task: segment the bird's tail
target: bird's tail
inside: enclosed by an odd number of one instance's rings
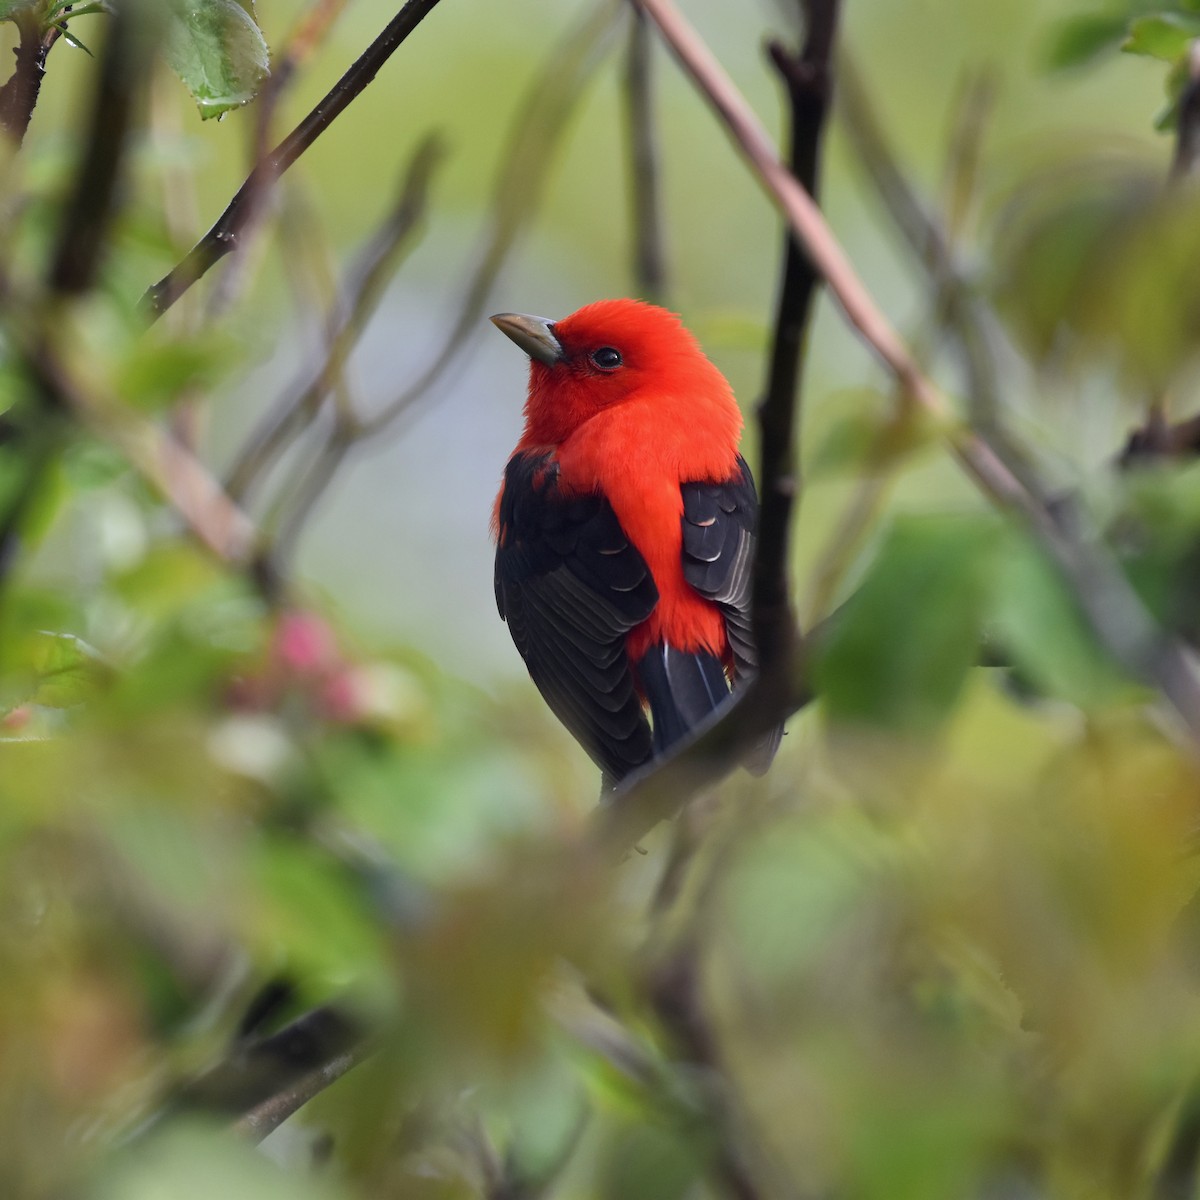
[[[636,664],[637,677],[651,712],[654,756],[658,757],[733,699],[722,659],[703,651],[685,652],[664,644],[655,644]],[[782,723],[764,735],[746,754],[742,765],[753,774],[760,775],[767,770],[780,744],[783,728]]]
[[[723,664],[717,656],[702,651],[688,652],[661,643],[652,646],[636,664],[636,673],[651,713],[654,755],[661,755],[730,700],[732,695]]]

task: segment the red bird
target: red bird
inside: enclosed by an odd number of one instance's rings
[[[537,687],[550,707],[602,769],[606,789],[662,752],[724,704],[757,669],[748,611],[758,501],[750,471],[737,449],[743,421],[730,386],[674,314],[643,302],[622,299],[593,302],[560,321],[506,312],[490,320],[531,357],[524,432],[507,466],[493,514],[496,603]],[[756,753],[756,766],[764,770],[778,744],[778,730]]]

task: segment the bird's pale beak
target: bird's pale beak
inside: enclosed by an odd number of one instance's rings
[[[563,347],[552,332],[553,322],[549,319],[537,316],[513,313],[501,313],[490,317],[491,322],[532,358],[551,367],[564,358]]]

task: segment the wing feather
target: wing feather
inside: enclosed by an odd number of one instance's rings
[[[750,606],[758,511],[758,501],[752,475],[744,459],[739,454],[736,473],[725,483],[688,483],[683,485],[683,572],[689,585],[721,607],[734,664],[733,681],[735,689],[751,680],[758,672],[759,658],[752,634]],[[776,752],[783,732],[781,726],[771,731],[755,749],[746,765],[757,772],[765,770]]]
[[[625,650],[625,634],[649,616],[659,595],[643,559],[625,536],[609,503],[599,495],[564,497],[558,490],[552,457],[520,453],[508,463],[499,511],[500,534],[495,567],[496,602],[534,681],[549,706],[610,779],[618,779],[649,760],[653,752],[651,733]]]

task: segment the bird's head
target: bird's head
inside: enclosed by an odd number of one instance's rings
[[[654,400],[734,405],[729,385],[676,315],[660,307],[628,298],[593,302],[559,321],[515,313],[496,314],[490,320],[531,357],[529,392],[526,408],[526,441],[543,445],[558,445],[596,414],[637,397]]]

